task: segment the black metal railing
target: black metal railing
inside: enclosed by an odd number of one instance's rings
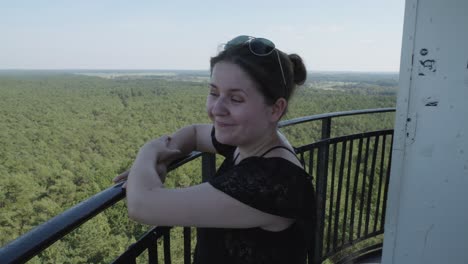
[[[384,230],[385,205],[390,169],[391,148],[393,133],[393,129],[376,131],[327,139],[297,148],[298,153],[306,166],[306,170],[315,180],[317,196],[318,219],[317,224],[316,245],[313,263],[318,263],[328,258],[333,257],[349,247],[367,239],[383,234]],[[359,248],[363,250],[368,246]],[[369,247],[375,246],[372,243]]]
[[[306,166],[306,171],[312,176],[317,194],[317,228],[314,250],[309,253],[309,263],[319,263],[328,258],[332,258],[337,262],[346,262],[352,256],[357,256],[381,248],[381,241],[364,243],[368,240],[384,233],[385,206],[387,194],[393,136],[393,130],[382,130],[330,138],[333,118],[355,115],[394,112],[395,108],[382,108],[321,114],[280,122],[280,128],[314,121],[321,121],[321,140],[295,148],[298,154]],[[125,196],[120,183],[103,191],[33,229],[0,249],[0,260],[4,263],[24,263],[82,224],[102,212]],[[155,227],[149,231],[117,258],[113,263],[135,263],[137,257],[147,251],[149,263],[158,263],[158,252],[157,241],[162,238],[163,260],[165,264],[171,263],[170,240],[170,227]],[[204,182],[213,176],[216,168],[215,155],[195,152],[171,165],[169,171],[202,156],[202,178]],[[191,228],[184,227],[184,264],[191,263],[192,248],[191,241]],[[365,242],[359,247],[354,247],[361,242]]]

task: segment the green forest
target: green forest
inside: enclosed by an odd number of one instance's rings
[[[202,71],[174,71],[170,72],[134,71],[0,71],[0,247],[70,207],[111,186],[113,178],[130,166],[139,148],[148,140],[174,131],[189,124],[209,122],[205,109],[205,102],[209,89],[209,73]],[[305,116],[340,111],[389,107],[395,107],[398,82],[398,74],[358,73],[309,73],[307,82],[296,91],[284,120]],[[123,200],[97,216],[34,258],[28,263],[109,263],[141,236],[150,227],[137,224],[128,219]],[[336,136],[375,130],[393,128],[394,113],[343,117],[332,123],[332,136]],[[317,122],[288,127],[281,130],[295,147],[319,140],[321,124]],[[201,181],[200,162],[194,161],[179,168],[168,175],[165,186],[182,187],[196,184]],[[170,248],[174,251],[173,263],[182,263],[182,252],[181,232],[175,232]]]

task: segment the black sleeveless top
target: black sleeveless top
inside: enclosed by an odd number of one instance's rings
[[[213,178],[208,181],[212,186],[245,204],[264,212],[288,218],[295,219],[294,223],[284,230],[277,232],[269,231],[259,228],[234,229],[226,228],[197,228],[197,242],[194,259],[194,264],[260,264],[264,263],[273,264],[280,263],[294,264],[305,263],[306,253],[311,247],[315,223],[315,195],[310,176],[301,168],[289,161],[279,157],[248,157],[235,166],[233,154],[236,147],[218,143],[212,130],[212,140],[216,150],[226,158]]]

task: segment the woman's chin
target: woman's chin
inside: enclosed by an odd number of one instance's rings
[[[218,133],[218,131],[216,131],[215,136],[217,141],[223,144],[228,145],[235,145],[235,143],[232,138],[232,137],[223,133]]]

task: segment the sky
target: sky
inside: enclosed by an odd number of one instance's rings
[[[209,70],[209,57],[215,56],[220,46],[238,35],[248,35],[270,39],[278,49],[288,53],[297,53],[303,58],[309,71],[342,71],[399,72],[405,0],[269,0],[234,0],[230,1],[216,0],[184,0],[140,0],[136,1],[110,0],[0,0],[0,69],[170,69]]]

